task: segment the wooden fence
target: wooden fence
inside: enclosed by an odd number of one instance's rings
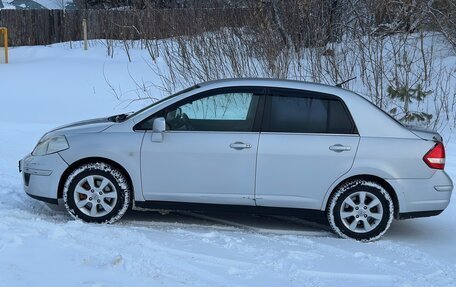
[[[8,27],[9,41],[10,46],[35,45],[42,45],[61,42],[83,40],[83,32],[82,25],[83,19],[87,19],[89,39],[113,39],[126,40],[143,38],[148,39],[157,39],[183,35],[190,35],[203,32],[212,31],[225,27],[244,27],[253,23],[252,10],[239,8],[231,9],[181,9],[159,10],[130,10],[124,11],[100,10],[0,10],[0,26]]]

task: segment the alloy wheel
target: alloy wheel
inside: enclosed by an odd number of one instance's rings
[[[77,183],[74,194],[74,201],[78,209],[85,214],[92,217],[101,217],[112,211],[117,201],[117,193],[113,184],[110,180],[103,176],[97,175],[91,175],[82,179]]]
[[[343,201],[340,210],[340,217],[345,227],[353,232],[360,233],[368,232],[376,228],[380,223],[383,217],[383,207],[378,197],[370,192],[362,191],[353,193]]]

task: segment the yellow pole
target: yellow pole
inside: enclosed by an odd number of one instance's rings
[[[4,35],[5,51],[5,63],[8,64],[8,35],[7,28],[5,28],[4,31]]]
[[[3,45],[5,49],[5,62],[7,65],[8,61],[8,39],[7,28],[3,27],[0,27],[0,40],[2,36],[3,38],[4,43]]]

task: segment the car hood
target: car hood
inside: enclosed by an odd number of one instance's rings
[[[105,130],[115,123],[107,118],[97,118],[99,119],[94,119],[81,121],[61,126],[47,133],[48,134],[60,135],[82,133],[92,133],[101,132]]]
[[[443,140],[442,136],[437,132],[432,130],[418,127],[411,126],[407,126],[408,129],[417,136],[425,140],[437,141],[442,142]]]

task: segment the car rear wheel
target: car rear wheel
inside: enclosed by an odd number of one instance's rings
[[[380,184],[373,182],[357,180],[358,181],[352,181],[342,186],[332,195],[327,212],[329,223],[334,232],[342,237],[363,241],[372,241],[381,237],[389,228],[394,217],[394,204],[389,194]]]
[[[108,164],[107,163],[93,163],[85,164],[75,169],[68,177],[64,185],[63,196],[64,203],[67,210],[72,217],[80,219],[87,222],[102,223],[112,223],[120,219],[125,213],[129,207],[131,198],[130,187],[126,178],[118,169]]]

